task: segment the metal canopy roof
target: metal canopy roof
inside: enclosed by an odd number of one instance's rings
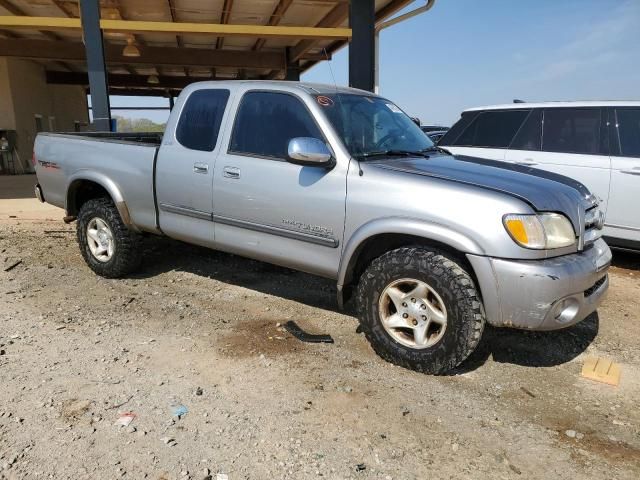
[[[284,77],[287,66],[295,65],[301,72],[322,60],[347,43],[350,35],[348,27],[349,0],[101,0],[101,26],[104,33],[105,50],[111,94],[163,94],[177,92],[190,82],[206,79],[276,79]],[[49,83],[88,85],[78,0],[0,0],[0,55],[34,60],[45,66]],[[413,0],[375,0],[376,21],[382,21],[408,4]],[[140,54],[137,58],[124,56],[123,49],[128,44],[135,44]]]

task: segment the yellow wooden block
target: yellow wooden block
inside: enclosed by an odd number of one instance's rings
[[[582,376],[589,379],[603,383],[615,386],[619,384],[621,373],[620,365],[611,361],[611,360],[599,357],[588,357],[585,362],[582,369]]]

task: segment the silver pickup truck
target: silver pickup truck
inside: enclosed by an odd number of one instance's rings
[[[381,357],[402,366],[437,375],[459,365],[478,346],[486,321],[492,325],[537,330],[554,330],[575,324],[597,309],[607,288],[611,252],[601,237],[603,218],[594,196],[581,184],[566,177],[521,166],[454,155],[436,147],[412,120],[390,100],[359,90],[293,82],[235,81],[195,83],[184,90],[175,105],[164,134],[38,134],[34,155],[38,179],[37,197],[66,210],[65,222],[77,221],[77,239],[86,264],[99,275],[110,278],[125,276],[141,265],[140,238],[148,234],[160,235],[289,267],[336,280],[339,306],[353,296],[363,332]]]

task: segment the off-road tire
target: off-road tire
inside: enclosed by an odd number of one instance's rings
[[[437,250],[420,247],[405,247],[387,252],[373,261],[360,278],[356,296],[357,308],[361,329],[377,354],[384,359],[399,366],[430,374],[443,374],[455,368],[471,354],[478,344],[482,335],[485,323],[484,309],[472,277],[457,261],[445,253]],[[447,325],[441,340],[433,346],[423,349],[417,349],[402,345],[385,330],[378,311],[379,299],[386,286],[397,279],[410,278],[423,281],[430,285],[441,297],[447,310]]]
[[[77,239],[82,256],[89,267],[97,274],[106,278],[120,278],[136,270],[140,265],[142,259],[141,250],[141,236],[127,228],[123,222],[117,209],[111,200],[107,198],[96,198],[88,201],[82,205],[78,214],[77,223]],[[112,258],[106,262],[102,262],[95,258],[91,252],[87,239],[87,228],[90,221],[97,217],[101,219],[110,227],[115,243],[115,249]]]

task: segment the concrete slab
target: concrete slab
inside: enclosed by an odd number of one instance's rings
[[[35,198],[34,189],[37,180],[35,175],[18,175],[14,176],[0,176],[0,223],[7,224],[15,224],[23,222],[33,222],[52,221],[61,222],[64,213],[63,209],[58,208],[48,204],[42,204]]]

